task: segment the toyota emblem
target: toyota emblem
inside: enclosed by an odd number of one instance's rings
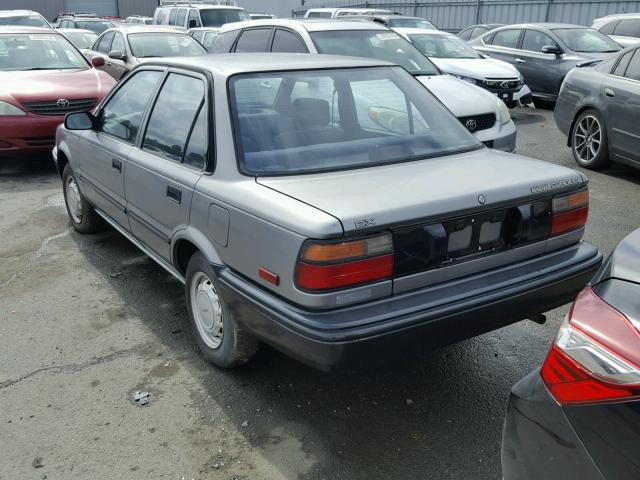
[[[484,205],[486,203],[486,199],[484,195],[482,195],[482,194],[478,196],[478,200],[479,204]]]
[[[66,99],[58,99],[56,103],[58,107],[62,108],[66,108],[69,107],[70,102]]]
[[[475,120],[473,119],[469,119],[465,121],[465,126],[470,132],[474,132],[477,128],[477,124]]]
[[[510,86],[510,82],[508,81],[502,81],[500,84],[501,88],[506,89],[508,89]]]

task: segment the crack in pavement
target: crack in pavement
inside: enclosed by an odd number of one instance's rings
[[[10,387],[34,376],[44,372],[53,372],[54,374],[69,373],[76,373],[92,366],[113,361],[113,360],[129,356],[139,350],[140,346],[136,346],[129,349],[116,351],[104,357],[96,357],[86,362],[77,364],[57,365],[52,365],[34,370],[18,378],[1,382],[0,383],[0,390]]]

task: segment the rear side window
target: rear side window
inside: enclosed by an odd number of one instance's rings
[[[203,41],[203,45],[207,50],[211,49],[211,48],[215,41],[217,36],[217,34],[213,32],[207,32],[204,37]]]
[[[162,74],[158,71],[142,71],[130,77],[115,93],[109,100],[101,112],[99,122],[99,130],[132,144],[135,142],[146,106]]]
[[[207,125],[206,106],[203,102],[188,141],[183,163],[198,170],[204,170],[206,163],[206,159],[208,151]]]
[[[240,32],[240,30],[234,30],[232,31],[226,32],[218,35],[215,40],[213,44],[211,49],[211,53],[229,53],[234,43]]]
[[[640,80],[640,50],[636,50],[626,70],[625,77],[634,80]]]
[[[179,26],[184,26],[186,17],[187,11],[186,9],[179,9],[176,19],[176,25]]]
[[[612,72],[613,75],[620,76],[625,76],[626,69],[629,64],[631,59],[635,52],[636,51],[632,50],[624,54],[620,59],[618,63]]]
[[[614,30],[614,35],[622,36],[635,37],[637,38],[640,37],[640,20],[636,19],[626,19],[619,21]]]
[[[517,29],[510,29],[508,30],[502,30],[495,33],[491,42],[492,45],[510,48],[517,48],[521,30]]]
[[[195,31],[197,32],[191,32],[191,36],[195,39],[201,43],[202,43],[203,38],[204,36],[204,32],[200,31]]]
[[[534,52],[541,52],[543,46],[557,46],[556,42],[549,36],[543,32],[532,30],[525,30],[524,38],[521,49]]]
[[[470,39],[474,39],[488,32],[488,29],[487,29],[483,27],[477,27],[475,28],[474,28],[471,34]]]
[[[275,33],[271,50],[272,52],[291,53],[308,53],[308,50],[300,38],[295,34],[289,31],[281,29],[277,29]]]
[[[159,93],[149,120],[143,144],[143,149],[159,154],[173,161],[182,162],[184,156],[186,145],[196,118],[204,102],[204,84],[202,80],[184,75],[171,73]],[[167,118],[171,118],[171,122],[167,122]]]
[[[619,20],[616,20],[609,22],[602,26],[599,30],[602,34],[609,35],[613,34],[615,26],[617,25],[618,21]]]
[[[471,33],[472,29],[468,29],[464,30],[458,34],[459,38],[463,39],[464,40],[469,40],[470,38]]]
[[[177,9],[171,9],[169,17],[169,25],[176,25]]]
[[[271,34],[271,28],[262,28],[260,29],[256,29],[244,30],[237,42],[235,51],[236,53],[257,52],[267,52],[267,43]]]

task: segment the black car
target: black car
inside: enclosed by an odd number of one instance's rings
[[[627,480],[640,478],[640,228],[623,240],[593,278],[592,283],[579,294],[556,338],[542,367],[527,376],[513,387],[503,432],[502,463],[504,480],[569,480]]]

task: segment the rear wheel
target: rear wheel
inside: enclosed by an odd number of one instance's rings
[[[236,321],[230,309],[219,293],[215,272],[207,260],[200,252],[196,252],[190,259],[186,272],[185,291],[190,322],[191,331],[199,348],[207,360],[217,366],[224,368],[230,368],[244,364],[251,360],[257,350],[258,342],[240,325]]]
[[[608,141],[604,119],[600,113],[591,109],[585,111],[579,116],[575,122],[572,134],[572,150],[575,161],[580,165],[586,168],[596,170],[606,167],[609,163]]]
[[[104,222],[89,203],[80,192],[76,178],[69,163],[64,167],[63,174],[63,194],[68,215],[75,230],[80,233],[87,234],[95,233],[101,230],[104,226]]]

